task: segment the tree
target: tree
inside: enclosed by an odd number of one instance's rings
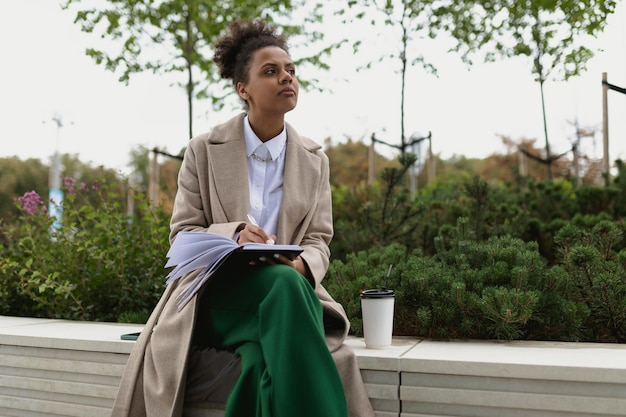
[[[499,57],[506,58],[521,56],[531,59],[533,73],[539,83],[541,99],[545,140],[545,156],[548,178],[552,178],[552,158],[548,136],[546,118],[546,110],[543,86],[549,78],[566,80],[583,72],[586,68],[586,64],[594,52],[581,43],[583,38],[595,36],[605,28],[607,15],[613,13],[617,2],[612,0],[598,2],[594,0],[526,0],[522,1],[502,0],[485,1],[479,0],[452,2],[438,10],[438,26],[448,31],[458,42],[454,50],[462,52],[463,58],[471,64],[470,55],[481,50],[487,50],[484,57],[486,62],[493,61]]]
[[[260,17],[271,22],[280,22],[280,26],[287,34],[301,36],[301,41],[309,46],[324,38],[321,31],[304,32],[304,22],[321,21],[320,5],[302,0],[243,0],[233,1],[197,0],[104,0],[104,5],[100,8],[90,5],[77,10],[75,20],[84,32],[91,33],[99,32],[102,39],[110,38],[119,46],[119,50],[113,52],[97,47],[87,49],[86,54],[110,71],[121,73],[119,81],[128,83],[132,74],[148,71],[158,74],[171,73],[186,73],[186,79],[180,86],[186,89],[188,110],[188,136],[193,137],[193,99],[211,99],[215,108],[221,107],[225,96],[223,84],[212,60],[211,45],[236,17]],[[334,48],[331,44],[311,53],[295,62],[309,62],[324,68],[323,57]],[[65,0],[64,9],[80,4],[82,0]],[[291,13],[298,9],[298,14]]]
[[[425,36],[434,37],[436,33],[431,26],[431,17],[436,14],[436,3],[432,0],[404,0],[400,2],[391,0],[368,0],[360,1],[350,0],[348,4],[348,9],[339,12],[346,15],[351,10],[356,12],[353,16],[345,18],[345,22],[359,20],[370,19],[372,26],[381,23],[399,30],[400,38],[399,50],[392,49],[378,58],[377,63],[389,59],[397,59],[400,63],[401,86],[400,118],[400,146],[390,145],[400,150],[402,155],[412,146],[405,134],[405,100],[406,76],[409,68],[420,63],[424,69],[436,75],[436,68],[426,60],[424,56],[420,54],[409,57],[411,50],[408,46],[417,38]],[[362,40],[357,40],[354,44],[355,51],[360,48]],[[375,63],[369,62],[362,68],[368,68]],[[375,140],[379,142],[389,144],[380,140]]]

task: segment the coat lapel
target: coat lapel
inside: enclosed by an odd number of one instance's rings
[[[284,173],[283,195],[281,205],[281,211],[279,215],[278,242],[287,242],[291,241],[292,236],[298,233],[297,228],[310,210],[314,209],[314,203],[319,189],[320,173],[320,164],[319,157],[310,150],[292,127],[287,124],[287,131],[288,137],[286,151],[286,159]]]
[[[248,178],[245,143],[243,129],[243,115],[233,118],[219,129],[211,133],[207,144],[210,148],[207,154],[210,159],[209,166],[212,171],[209,175],[214,178],[213,184],[216,190],[214,196],[218,197],[223,211],[229,218],[222,220],[217,218],[213,221],[228,222],[245,220],[250,205],[248,187]]]

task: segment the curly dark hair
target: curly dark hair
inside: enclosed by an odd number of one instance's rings
[[[248,82],[248,69],[250,60],[252,55],[256,50],[269,46],[275,46],[279,47],[288,53],[287,39],[285,33],[278,33],[277,28],[261,19],[239,19],[232,22],[229,26],[229,31],[218,39],[214,45],[215,51],[213,60],[217,65],[219,69],[220,75],[223,79],[230,79],[235,87],[238,82]]]

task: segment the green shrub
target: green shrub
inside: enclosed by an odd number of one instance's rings
[[[490,238],[485,242],[473,240],[474,229],[468,225],[467,219],[460,219],[448,245],[441,246],[440,252],[434,257],[424,257],[417,253],[407,253],[404,247],[395,244],[360,252],[344,261],[336,260],[330,264],[326,287],[347,309],[354,334],[362,334],[359,290],[381,286],[388,265],[394,265],[388,286],[396,292],[396,304],[394,334],[446,339],[513,339],[580,340],[582,324],[588,316],[588,310],[569,299],[567,272],[561,268],[550,269],[539,253],[536,244],[507,236]]]
[[[333,256],[324,284],[334,298],[346,307],[355,334],[362,334],[359,292],[363,290],[385,286],[396,292],[394,334],[444,339],[523,339],[577,341],[626,342],[626,246],[623,216],[626,209],[626,168],[618,162],[619,174],[613,185],[597,189],[575,188],[568,182],[530,183],[523,194],[500,183],[488,183],[477,177],[454,179],[428,186],[411,196],[401,185],[411,158],[401,160],[402,167],[385,170],[382,181],[372,186],[342,187],[332,190],[336,233],[331,245]],[[165,256],[169,247],[169,214],[160,209],[151,209],[144,195],[136,195],[132,215],[125,206],[124,184],[78,185],[66,179],[62,227],[55,229],[42,199],[34,192],[27,193],[18,200],[19,220],[0,224],[0,314],[105,321],[144,322],[165,288]]]
[[[585,306],[590,312],[587,320],[584,324],[587,332],[587,339],[594,341],[626,342],[626,250],[614,251],[622,241],[624,233],[623,229],[615,223],[607,220],[601,220],[589,228],[582,228],[569,223],[559,231],[555,238],[559,253],[559,262],[569,274],[575,301]]]
[[[395,243],[390,245],[347,255],[346,261],[336,260],[332,261],[329,267],[324,284],[327,289],[338,302],[342,304],[351,320],[352,330],[357,334],[362,334],[362,324],[360,310],[360,300],[359,295],[362,290],[381,288],[386,286],[395,290],[397,305],[404,305],[402,290],[399,279],[400,275],[394,267],[403,264],[407,256],[406,249],[401,245]],[[390,265],[394,266],[388,283],[385,278]]]
[[[397,168],[386,173],[376,185],[342,189],[336,193],[333,207],[337,234],[331,246],[334,256],[326,280],[327,289],[347,308],[354,334],[361,334],[359,290],[379,286],[389,263],[394,265],[390,285],[396,292],[396,312],[394,330],[396,334],[440,338],[478,338],[572,340],[626,342],[626,242],[622,239],[626,169],[621,161],[617,161],[619,173],[612,185],[603,188],[575,187],[567,181],[528,182],[527,190],[520,192],[502,184],[489,184],[477,176],[449,180],[426,188],[411,197],[400,185],[403,171]],[[393,236],[389,231],[401,231]]]
[[[134,197],[135,211],[129,218],[116,190],[118,185],[82,184],[77,188],[71,179],[65,178],[62,222],[60,228],[55,228],[42,199],[35,192],[27,193],[19,200],[22,212],[18,222],[3,227],[3,244],[0,248],[0,271],[2,278],[0,285],[0,314],[88,320],[115,321],[123,314],[132,314],[136,317],[147,317],[163,291],[165,255],[169,246],[168,237],[168,216],[159,209],[151,209],[143,195]]]

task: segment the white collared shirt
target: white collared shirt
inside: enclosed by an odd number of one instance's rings
[[[251,127],[247,115],[244,119],[244,136],[246,147],[250,200],[250,213],[261,227],[270,235],[277,235],[278,221],[283,191],[285,156],[285,151],[287,136],[285,128],[275,137],[263,143],[254,132]]]

